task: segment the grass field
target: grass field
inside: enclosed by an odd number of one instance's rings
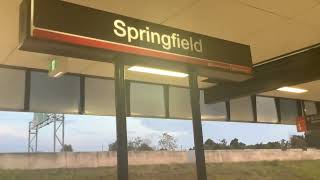
[[[211,180],[320,180],[320,161],[309,161],[279,162],[275,162],[238,163],[212,164],[207,165],[208,179]],[[8,171],[0,171],[0,180],[116,180],[116,168],[96,168],[94,169],[70,169],[66,170],[62,169],[54,170],[20,171],[16,170]],[[169,166],[163,165],[157,166],[134,166],[130,167],[130,180],[195,180],[195,167],[192,165],[171,165]]]

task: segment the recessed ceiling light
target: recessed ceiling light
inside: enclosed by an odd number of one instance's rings
[[[171,71],[159,69],[146,67],[138,66],[133,66],[128,69],[128,70],[137,72],[141,72],[145,73],[161,75],[166,76],[176,77],[183,78],[188,77],[188,74],[184,73]]]
[[[297,88],[287,87],[283,87],[276,90],[286,92],[295,93],[299,93],[297,94],[302,93],[308,92],[308,90]]]
[[[65,72],[59,72],[53,75],[54,78],[58,78],[62,76],[64,73]]]

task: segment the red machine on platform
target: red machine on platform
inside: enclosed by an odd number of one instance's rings
[[[307,125],[306,118],[302,116],[300,117],[298,117],[297,120],[296,124],[297,128],[297,131],[300,132],[306,132],[307,130]]]

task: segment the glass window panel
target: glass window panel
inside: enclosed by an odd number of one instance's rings
[[[202,120],[209,120],[222,121],[226,121],[227,117],[227,113],[226,106],[225,102],[218,103],[212,104],[205,104],[204,99],[204,92],[202,89],[200,92],[200,100],[201,114]]]
[[[191,107],[190,100],[190,92],[188,88],[182,88],[174,87],[170,87],[169,90],[169,106],[170,118],[187,119],[191,119],[192,117]]]
[[[115,93],[114,80],[103,79],[95,78],[86,78],[85,81],[85,112],[86,114],[95,115],[115,115]]]
[[[42,112],[65,113],[79,113],[80,95],[80,77],[73,76],[69,75],[65,75],[59,78],[50,78],[47,73],[41,72],[31,72],[31,81],[30,104],[30,110],[36,112]]]
[[[5,110],[23,110],[24,108],[25,88],[25,71],[23,70],[8,69],[4,68],[0,68],[0,109]]]
[[[246,122],[254,121],[253,116],[252,104],[251,97],[244,97],[242,98],[234,99],[230,101],[230,110],[231,120],[234,121],[248,121]]]
[[[262,97],[258,97],[256,98],[257,108],[257,121],[260,122],[274,123],[278,123],[278,117],[276,108],[275,99],[274,98]]]
[[[281,123],[284,124],[294,125],[296,124],[296,120],[298,116],[297,100],[285,99],[280,99],[280,105],[281,119]]]
[[[130,108],[131,114],[132,116],[151,117],[165,117],[165,111],[164,92],[164,88],[162,85],[158,85],[142,83],[131,83],[130,86]]]
[[[306,115],[313,115],[317,114],[317,110],[316,103],[311,101],[304,101],[305,111]]]

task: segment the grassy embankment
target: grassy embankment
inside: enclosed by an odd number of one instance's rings
[[[283,162],[279,162],[265,162],[243,163],[235,163],[213,164],[207,165],[208,177],[209,180],[320,180],[320,161],[303,161]],[[20,171],[19,170],[5,171],[0,171],[0,180],[116,180],[116,168],[96,168],[94,169],[72,169],[66,170],[62,169],[54,170]],[[134,166],[130,167],[130,180],[195,180],[195,169],[194,165],[171,165],[169,166],[163,165],[157,166]]]

